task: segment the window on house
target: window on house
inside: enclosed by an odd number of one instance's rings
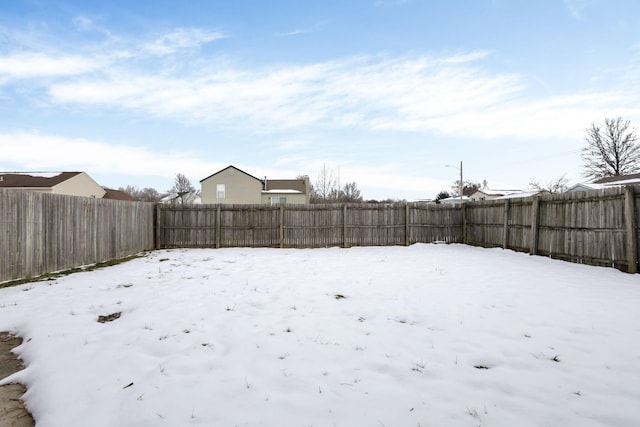
[[[287,197],[272,197],[271,200],[271,205],[286,204],[287,202]]]
[[[216,198],[220,199],[224,199],[225,197],[225,184],[217,184],[216,189]]]

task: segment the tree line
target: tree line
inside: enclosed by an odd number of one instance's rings
[[[605,118],[603,123],[592,123],[585,131],[586,146],[581,150],[584,177],[594,180],[612,176],[628,175],[640,172],[640,148],[636,129],[632,127],[630,121],[619,117],[614,118]],[[310,185],[310,203],[357,203],[365,201],[355,181],[339,184],[339,174],[324,165],[317,175],[315,182]],[[168,194],[172,196],[171,203],[190,204],[200,195],[200,190],[196,189],[185,175],[178,173],[175,178],[173,187],[163,195],[151,187],[140,188],[130,185],[118,189],[129,194],[136,200],[148,202],[158,202]],[[559,177],[543,182],[533,179],[529,183],[529,187],[534,190],[552,193],[563,193],[568,187],[568,180],[565,173]],[[480,189],[488,188],[488,181],[464,180],[462,187],[462,195],[469,196]],[[436,203],[445,198],[460,196],[460,180],[455,180],[449,190],[440,191],[435,198]],[[381,202],[394,202],[398,200],[387,199]],[[379,202],[376,200],[367,200],[367,202]]]
[[[583,176],[588,179],[596,180],[608,177],[630,175],[640,172],[640,145],[638,141],[637,130],[631,126],[631,122],[620,117],[614,118],[605,118],[603,123],[592,122],[590,126],[586,128],[584,138],[587,145],[581,149],[581,157],[583,164]],[[535,179],[530,180],[529,187],[533,190],[555,194],[567,191],[569,181],[565,174],[558,177],[542,182]],[[482,184],[478,182],[465,180],[463,184],[463,196],[469,196],[479,189],[487,188],[486,179]],[[459,196],[460,181],[456,180],[451,187],[450,191],[444,190],[438,193],[435,199],[437,203],[442,199]]]
[[[339,185],[337,176],[334,171],[323,166],[323,168],[319,173],[316,182],[310,185],[310,203],[356,203],[363,202],[363,196],[356,183],[357,182],[348,182],[341,186]],[[196,189],[185,175],[178,173],[175,178],[173,187],[164,194],[162,194],[155,189],[149,187],[141,188],[131,185],[118,188],[118,190],[125,192],[132,196],[135,200],[147,202],[159,202],[160,200],[168,198],[167,202],[177,204],[191,204],[202,193]],[[301,174],[297,179],[304,179]]]

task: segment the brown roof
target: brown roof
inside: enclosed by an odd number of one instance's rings
[[[128,193],[124,191],[120,190],[109,189],[105,188],[105,195],[102,197],[105,199],[109,199],[127,201],[135,201],[137,200]]]
[[[262,180],[238,168],[232,165],[229,166],[224,168],[212,174],[207,177],[200,180],[200,182],[202,182],[226,170],[231,168],[248,176],[261,182],[262,182]]]
[[[266,190],[292,190],[299,191],[302,193],[306,193],[306,189],[305,180],[301,179],[289,180],[276,180],[266,179]]]
[[[635,179],[639,179],[640,177],[640,173],[636,173],[638,174],[620,175],[616,176],[612,176],[601,178],[593,182],[594,183],[599,183],[597,184],[606,183],[610,183],[620,181]]]
[[[0,187],[8,188],[17,187],[23,188],[27,187],[42,188],[50,188],[75,176],[82,172],[62,172],[57,175],[49,177],[43,176],[31,175],[28,173],[0,173]]]

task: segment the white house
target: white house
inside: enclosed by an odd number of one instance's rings
[[[568,188],[565,192],[570,193],[603,189],[617,186],[632,185],[636,185],[640,184],[640,174],[632,174],[628,175],[621,175],[601,178],[590,183],[578,183]]]
[[[492,200],[506,196],[510,196],[519,197],[517,194],[523,193],[522,190],[496,190],[485,188],[481,188],[483,189],[478,189],[470,195],[469,194],[469,199],[473,201]],[[526,196],[519,196],[522,197]]]

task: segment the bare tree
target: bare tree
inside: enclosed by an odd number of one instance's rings
[[[614,119],[606,118],[603,127],[594,123],[587,129],[585,139],[588,145],[583,148],[581,156],[584,163],[584,176],[593,179],[637,173],[640,169],[640,147],[635,129],[630,127],[630,121],[618,117]]]
[[[196,190],[193,186],[190,181],[185,175],[178,173],[175,178],[174,185],[170,191],[176,195],[174,202],[180,204],[190,204],[200,195],[200,191]]]
[[[362,202],[363,198],[361,192],[358,188],[356,182],[351,182],[344,185],[340,190],[339,201],[344,202],[356,203],[357,202]]]
[[[334,171],[323,165],[323,167],[318,174],[315,184],[311,185],[310,194],[310,203],[323,203],[346,202],[362,202],[363,198],[361,192],[358,188],[355,182],[346,183],[343,187],[339,187],[338,179]]]
[[[161,199],[161,195],[156,189],[148,187],[141,189],[136,186],[129,185],[123,188],[121,186],[118,190],[126,192],[138,201],[151,202],[157,202]]]
[[[155,189],[150,187],[146,187],[141,190],[140,189],[139,197],[138,195],[140,201],[153,202],[158,202],[161,198],[161,194]]]
[[[323,203],[335,201],[338,195],[337,180],[335,174],[331,169],[327,169],[325,164],[318,174],[315,185],[312,185],[310,199],[312,203]]]
[[[568,187],[568,180],[566,177],[566,173],[560,177],[552,180],[545,183],[541,183],[536,180],[531,179],[529,184],[530,188],[534,189],[538,191],[548,192],[552,194],[557,194],[565,192]]]
[[[482,184],[478,182],[469,181],[465,180],[463,183],[463,196],[469,196],[475,192],[479,189],[487,187],[487,182],[485,179]],[[460,196],[460,180],[455,180],[451,187],[451,197],[456,196],[456,197]]]

